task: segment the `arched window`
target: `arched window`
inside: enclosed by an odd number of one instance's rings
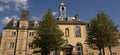
[[[75,31],[75,35],[76,37],[80,37],[81,35],[81,30],[79,26],[76,26]]]
[[[69,29],[67,27],[65,30],[65,37],[69,37]]]
[[[76,48],[76,55],[83,55],[83,51],[82,44],[81,43],[77,43]]]

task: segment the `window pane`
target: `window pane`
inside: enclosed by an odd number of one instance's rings
[[[75,33],[76,37],[80,37],[81,35],[81,31],[79,26],[76,26]]]
[[[16,36],[17,35],[16,32],[12,32],[11,35],[12,36]]]
[[[76,54],[79,55],[83,55],[82,52],[83,54],[82,46],[79,42],[76,46]]]
[[[65,37],[69,37],[69,29],[67,27],[65,30]]]
[[[33,46],[32,47],[32,42],[30,42],[29,41],[28,48],[32,48]]]
[[[10,42],[10,48],[14,48],[14,44],[15,46],[14,42]]]
[[[29,35],[30,36],[34,36],[34,32],[30,32]]]

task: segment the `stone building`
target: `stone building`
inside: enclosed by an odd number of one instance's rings
[[[36,38],[36,27],[38,27],[40,22],[41,21],[33,20],[29,20],[29,13],[31,12],[24,10],[23,10],[21,14],[21,16],[20,20],[13,19],[4,27],[3,32],[1,44],[0,55],[40,55],[38,54],[33,54],[34,49],[32,48],[31,43],[34,38],[35,36]],[[70,17],[66,16],[66,7],[64,3],[61,3],[59,7],[60,11],[60,15],[56,20],[59,27],[62,31],[64,34],[64,36],[62,36],[66,41],[67,39],[67,44],[63,49],[63,51],[54,51],[49,55],[99,55],[99,54],[98,50],[94,50],[87,45],[85,41],[87,36],[87,32],[86,29],[87,23],[85,22],[79,21],[79,19],[78,15],[75,15],[75,17]],[[119,50],[120,52],[120,48],[119,47],[115,47],[113,48],[114,50],[113,54],[116,55],[120,55]],[[108,55],[109,55],[109,53],[107,49]]]

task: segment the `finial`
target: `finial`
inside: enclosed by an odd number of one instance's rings
[[[63,2],[59,5],[65,5]]]

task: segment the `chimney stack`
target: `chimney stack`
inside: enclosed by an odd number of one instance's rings
[[[21,16],[21,20],[28,20],[29,18],[29,11],[27,10],[22,10]]]
[[[78,15],[76,13],[75,17],[75,21],[78,21]]]

